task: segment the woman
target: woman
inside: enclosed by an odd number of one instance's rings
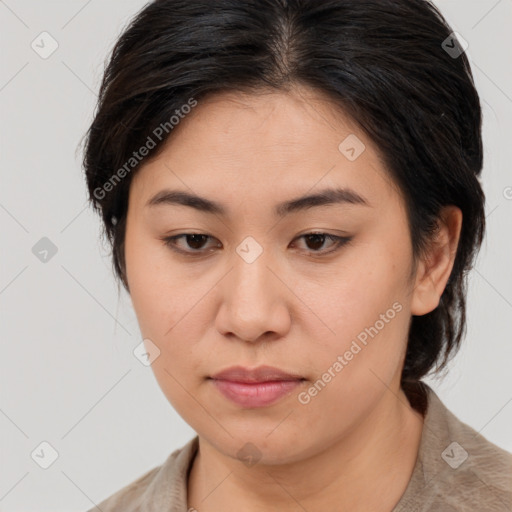
[[[479,179],[482,166],[481,109],[463,45],[434,6],[425,0],[218,0],[156,0],[142,10],[117,42],[104,76],[97,111],[87,137],[84,163],[91,202],[101,215],[112,247],[114,269],[131,298],[144,341],[139,356],[151,365],[162,392],[198,435],[162,463],[90,510],[111,511],[340,511],[428,511],[511,510],[512,456],[457,419],[421,379],[443,367],[459,346],[465,330],[466,276],[485,234],[484,197]]]

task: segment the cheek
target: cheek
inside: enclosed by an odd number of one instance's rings
[[[125,251],[127,278],[130,289],[130,296],[143,337],[162,339],[166,332],[177,322],[183,307],[185,297],[191,286],[185,282],[179,272],[169,264],[169,256],[162,242],[151,236],[134,226],[132,230],[128,229],[126,234]]]
[[[407,284],[408,254],[406,250],[398,251],[386,246],[385,242],[375,240],[370,243],[361,244],[346,258],[341,259],[340,264],[333,266],[326,275],[320,271],[310,278],[299,280],[294,292],[300,297],[304,297],[305,301],[316,314],[311,316],[311,322],[315,322],[326,336],[324,340],[337,340],[342,343],[348,342],[366,329],[378,322],[377,329],[391,331],[390,326],[407,320],[395,318],[406,316],[397,314],[397,309],[407,310],[408,289]],[[386,317],[381,321],[381,314]]]
[[[380,244],[369,244],[357,252],[351,263],[338,267],[329,282],[322,283],[303,282],[301,296],[308,297],[308,304],[318,316],[312,315],[308,327],[315,344],[314,353],[308,357],[312,368],[320,380],[318,384],[314,401],[326,407],[332,399],[336,403],[340,398],[351,401],[356,408],[365,401],[362,390],[378,389],[390,383],[400,369],[401,360],[405,351],[410,318],[410,308],[406,283],[408,259],[407,250],[400,253],[387,250]]]
[[[402,359],[405,352],[409,321],[407,309],[398,301],[391,303],[383,300],[380,307],[375,307],[375,314],[363,308],[363,313],[356,313],[352,316],[345,314],[335,327],[337,336],[331,336],[332,342],[317,345],[310,360],[311,366],[316,377],[296,398],[296,404],[302,420],[301,428],[305,431],[315,432],[321,431],[323,439],[330,439],[354,427],[354,422],[374,409],[379,401],[400,375]],[[318,418],[325,416],[325,411],[329,411],[329,421],[319,423]]]
[[[176,387],[176,382],[171,375],[175,376],[183,383],[198,372],[193,361],[200,361],[204,354],[202,344],[197,342],[204,338],[204,330],[211,319],[207,310],[208,304],[207,297],[202,298],[214,284],[191,279],[189,274],[185,275],[177,265],[171,263],[168,251],[161,242],[142,233],[138,234],[135,230],[127,233],[125,254],[128,280],[130,288],[130,295],[142,337],[150,340],[160,351],[158,358],[151,364],[154,372],[161,385],[167,387],[171,390]]]

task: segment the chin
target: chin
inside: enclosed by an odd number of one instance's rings
[[[314,447],[308,444],[303,446],[306,440],[302,439],[300,443],[295,440],[301,436],[284,429],[278,433],[278,429],[272,432],[275,427],[275,422],[273,428],[265,428],[250,426],[237,430],[232,427],[226,426],[232,437],[225,433],[222,437],[212,437],[210,432],[203,436],[199,430],[198,435],[218,451],[226,456],[239,460],[249,467],[256,465],[264,465],[273,466],[291,464],[313,455],[315,451]]]

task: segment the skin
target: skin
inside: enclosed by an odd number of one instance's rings
[[[436,308],[452,268],[463,216],[457,207],[444,209],[437,238],[427,253],[414,265],[403,197],[383,165],[377,149],[362,130],[319,92],[297,87],[288,92],[259,94],[222,93],[201,102],[177,125],[163,151],[140,167],[130,186],[125,243],[126,273],[132,301],[143,338],[151,340],[162,352],[151,365],[160,388],[174,408],[199,435],[199,449],[188,480],[188,505],[201,512],[218,511],[318,510],[391,511],[405,491],[415,465],[424,418],[410,406],[399,384],[411,315],[423,315]],[[265,364],[306,378],[298,388],[274,404],[260,408],[243,408],[227,400],[206,377],[234,365],[253,368]],[[274,216],[273,205],[330,186],[348,187],[364,197],[370,205],[337,204],[316,207],[280,218]],[[307,405],[299,402],[297,394],[308,390],[350,347],[353,340],[398,301],[402,308]],[[166,188],[188,191],[222,203],[228,210],[228,216],[213,215],[178,205],[145,206],[151,197]],[[197,243],[183,237],[174,243],[184,251],[204,251],[200,258],[177,254],[161,240],[165,237],[190,232],[212,237]],[[355,161],[348,160],[337,147],[349,134],[355,134],[367,147]],[[248,235],[255,239],[264,252],[249,264],[235,250]],[[313,231],[354,238],[331,254],[336,243],[327,238],[316,243],[300,237]],[[246,465],[236,454],[249,442],[257,447],[259,459],[255,465]]]

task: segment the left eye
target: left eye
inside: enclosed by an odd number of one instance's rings
[[[350,241],[353,237],[344,237],[332,235],[325,233],[309,233],[296,238],[296,240],[304,239],[309,246],[313,249],[312,253],[318,252],[322,254],[326,254],[334,252]],[[335,248],[325,251],[318,250],[324,245],[325,240],[329,240],[334,243],[330,246]]]
[[[165,245],[177,252],[193,256],[203,254],[207,250],[203,250],[204,242],[213,237],[205,234],[184,233],[162,239]],[[326,254],[334,252],[352,240],[352,237],[344,237],[323,233],[309,233],[298,237],[293,241],[304,239],[311,249],[310,252],[322,254]],[[327,239],[333,242],[334,249],[328,250],[320,250]],[[179,248],[176,242],[181,239],[184,239],[190,250]],[[216,244],[216,247],[220,247],[220,242]]]

